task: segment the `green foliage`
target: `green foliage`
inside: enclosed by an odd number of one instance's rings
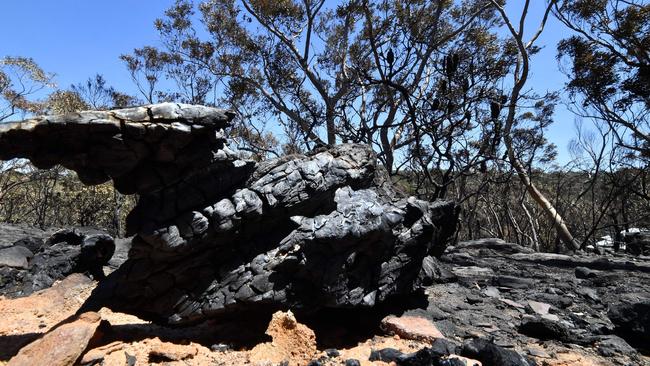
[[[650,120],[649,116],[650,104],[650,4],[643,1],[598,0],[600,1],[563,1],[556,9],[556,14],[561,21],[574,31],[575,35],[561,41],[558,46],[558,58],[569,62],[567,73],[570,79],[568,89],[578,108],[577,113],[586,116],[592,116],[606,122],[618,134],[618,145],[638,155],[635,157],[647,161],[650,154]]]
[[[19,113],[42,113],[46,104],[33,100],[31,97],[42,89],[55,87],[52,81],[52,75],[45,72],[30,58],[19,57],[7,57],[0,59],[0,121],[5,120]]]

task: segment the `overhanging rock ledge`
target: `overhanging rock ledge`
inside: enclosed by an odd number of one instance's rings
[[[40,169],[59,164],[76,171],[84,184],[98,184],[112,179],[116,189],[125,194],[139,194],[140,200],[127,219],[127,231],[135,235],[128,260],[97,287],[85,308],[105,306],[169,324],[184,324],[229,313],[264,308],[372,307],[392,296],[411,294],[433,280],[432,261],[443,252],[456,227],[458,206],[448,201],[429,202],[402,195],[393,187],[371,148],[365,145],[343,144],[302,155],[292,155],[260,162],[245,159],[227,146],[226,132],[234,115],[231,111],[201,106],[166,103],[111,111],[91,111],[59,116],[46,116],[0,126],[0,159],[28,158]]]

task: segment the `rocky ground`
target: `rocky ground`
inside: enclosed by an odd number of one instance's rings
[[[463,365],[649,365],[650,300],[650,258],[619,254],[574,256],[534,253],[522,247],[497,240],[465,242],[447,249],[439,262],[430,263],[429,269],[435,273],[436,282],[427,287],[425,294],[408,299],[400,298],[372,311],[324,311],[316,314],[281,312],[253,317],[212,320],[191,327],[173,328],[156,325],[133,316],[103,308],[97,313],[76,314],[97,283],[82,274],[72,274],[52,287],[25,297],[0,299],[0,365],[66,364],[141,365],[151,364],[180,365]],[[110,273],[125,259],[129,241],[117,241],[116,253],[104,270]],[[14,233],[22,236],[28,228]]]

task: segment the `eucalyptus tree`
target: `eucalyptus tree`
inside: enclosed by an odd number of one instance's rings
[[[37,113],[43,110],[44,106],[44,102],[37,100],[38,93],[46,89],[54,87],[53,81],[53,75],[46,72],[31,58],[21,57],[12,57],[8,56],[0,59],[0,122],[12,117],[20,113]]]
[[[532,180],[530,172],[531,166],[526,164],[519,153],[515,143],[514,136],[515,128],[527,117],[528,113],[520,114],[522,105],[527,99],[524,91],[529,75],[531,67],[531,57],[538,49],[536,44],[545,27],[552,9],[556,4],[558,0],[548,0],[545,7],[540,21],[528,39],[524,28],[531,23],[528,19],[529,13],[530,0],[524,0],[518,19],[510,16],[502,4],[496,0],[490,0],[501,16],[510,36],[516,47],[516,53],[517,59],[512,73],[512,87],[505,101],[507,108],[507,115],[504,122],[503,133],[503,139],[509,161],[516,172],[521,183],[526,189],[531,198],[538,204],[557,231],[558,236],[565,245],[572,249],[580,249],[580,244],[574,238],[561,214]]]
[[[618,145],[647,163],[650,159],[650,5],[647,1],[635,0],[599,0],[595,1],[579,0],[567,1],[563,0],[554,5],[555,16],[572,31],[573,35],[561,41],[558,47],[558,58],[562,61],[568,61],[567,74],[570,80],[567,86],[574,106],[574,111],[584,117],[606,123],[615,135]]]
[[[442,197],[456,178],[473,170],[485,170],[488,162],[497,158],[500,126],[491,115],[491,109],[501,99],[500,82],[515,59],[511,49],[504,46],[493,30],[499,19],[488,1],[384,1],[350,0],[333,5],[324,1],[260,1],[209,0],[197,4],[179,0],[155,24],[161,36],[162,47],[146,46],[122,57],[143,94],[149,100],[174,100],[227,105],[238,110],[243,122],[238,131],[263,152],[275,151],[261,128],[265,121],[279,121],[283,136],[278,140],[285,143],[285,153],[344,141],[372,144],[390,174],[416,171],[417,185],[423,195]],[[271,129],[277,136],[279,128]]]

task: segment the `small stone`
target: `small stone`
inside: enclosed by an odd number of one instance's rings
[[[0,266],[6,266],[21,269],[29,269],[29,259],[33,257],[34,255],[30,250],[22,246],[14,246],[0,249]]]
[[[529,348],[527,351],[530,355],[535,357],[542,358],[550,358],[551,356],[546,352],[540,349],[536,348]]]
[[[484,339],[474,339],[464,344],[463,346],[461,355],[467,357],[478,360],[484,365],[497,365],[520,366],[530,366],[527,360],[520,354],[513,350],[506,349]]]
[[[595,302],[600,302],[600,298],[595,290],[591,288],[584,287],[580,287],[575,291],[579,294],[582,295]]]
[[[340,352],[336,349],[332,348],[328,349],[327,349],[324,351],[328,357],[333,358],[338,357],[340,356]]]
[[[469,330],[467,333],[470,338],[482,338],[486,336],[487,335],[483,332],[482,332],[475,330]]]
[[[347,359],[345,362],[345,366],[361,366],[361,364],[359,360],[355,359]]]
[[[321,366],[323,365],[321,361],[317,360],[313,360],[311,361],[306,365],[309,366]]]
[[[135,356],[131,355],[130,354],[125,352],[126,357],[127,361],[127,366],[135,366],[137,360]]]
[[[431,351],[436,355],[440,357],[447,356],[458,353],[459,349],[459,346],[453,342],[447,339],[443,338],[435,339],[431,344]]]
[[[545,314],[540,316],[542,317],[540,318],[546,319],[552,321],[559,321],[560,319],[557,315],[553,314]]]
[[[84,354],[79,364],[94,364],[101,361],[108,355],[113,352],[123,349],[124,343],[117,341],[100,347],[92,349]]]
[[[610,357],[616,353],[625,354],[632,354],[637,351],[632,347],[623,339],[615,335],[606,335],[601,337],[596,344],[598,350],[603,356]]]
[[[467,295],[466,298],[467,302],[472,305],[480,303],[484,302],[483,301],[483,299],[478,296],[470,294],[471,295]]]
[[[483,294],[488,297],[496,298],[500,297],[500,291],[495,287],[489,286],[483,290]]]
[[[422,317],[405,315],[400,317],[388,316],[381,321],[381,328],[389,334],[398,335],[400,338],[413,340],[432,341],[439,338],[444,338],[444,335],[442,334],[431,320]]]
[[[231,348],[229,345],[221,343],[217,344],[214,344],[210,346],[211,351],[216,352],[225,352],[231,349]]]
[[[585,267],[576,267],[575,270],[575,276],[580,279],[585,279],[594,278],[598,276],[598,272]]]
[[[391,362],[395,362],[405,355],[400,351],[396,349],[392,348],[385,348],[380,350],[373,350],[369,357],[369,361],[376,361]]]
[[[544,340],[552,340],[567,341],[571,339],[569,331],[565,326],[558,322],[551,321],[543,318],[535,318],[523,322],[519,328],[519,332],[528,336]]]
[[[550,304],[534,301],[529,300],[527,303],[529,307],[533,312],[534,313],[540,315],[544,315],[548,314],[551,306]]]
[[[503,298],[501,298],[500,301],[510,306],[520,309],[524,309],[525,307],[525,306],[519,303],[509,299]]]

